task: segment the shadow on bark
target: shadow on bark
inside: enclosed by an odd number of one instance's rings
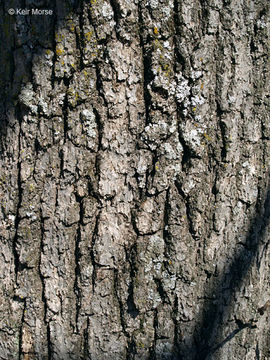
[[[233,315],[237,328],[227,335],[224,339],[220,341],[222,327],[226,322],[232,310],[234,301],[237,301],[237,293],[247,276],[252,267],[255,266],[259,269],[262,258],[268,247],[268,242],[264,240],[269,222],[270,212],[270,190],[268,190],[264,203],[260,206],[257,206],[257,215],[250,225],[248,233],[244,242],[239,243],[240,249],[219,278],[212,284],[207,292],[214,297],[210,300],[206,300],[201,311],[201,319],[198,323],[196,332],[193,336],[197,347],[194,359],[199,360],[211,359],[215,352],[222,347],[237,335],[238,333],[247,328],[252,329],[256,329],[256,321],[258,317],[264,313],[269,304],[267,303],[255,313],[250,315],[250,319],[246,322],[241,321],[235,313]],[[188,359],[187,354],[194,353],[194,349],[183,348],[179,343],[179,359]],[[256,352],[258,359],[258,348]]]
[[[33,80],[33,72],[32,68],[34,56],[42,57],[46,55],[46,50],[50,49],[54,52],[56,47],[55,38],[55,34],[65,25],[67,20],[72,18],[74,15],[79,16],[84,0],[68,0],[64,1],[58,0],[22,0],[18,1],[14,0],[5,0],[0,3],[0,96],[0,129],[2,148],[2,152],[5,148],[2,140],[7,135],[7,127],[11,125],[14,109],[18,110],[19,107],[18,98],[22,88],[28,83],[32,83],[35,87]],[[31,15],[32,10],[53,10],[53,15]],[[54,53],[53,63],[55,64],[57,54]],[[29,16],[23,11],[30,10]],[[77,41],[80,42],[80,37]]]

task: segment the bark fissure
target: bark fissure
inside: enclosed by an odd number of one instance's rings
[[[53,349],[51,339],[50,323],[49,321],[46,328],[47,332],[47,346],[48,356],[48,360],[53,360]]]
[[[226,130],[226,124],[222,120],[222,116],[223,112],[220,107],[220,105],[217,101],[216,104],[216,110],[218,121],[219,126],[221,134],[222,143],[221,154],[221,161],[226,163],[227,149],[229,145],[227,141]]]
[[[79,23],[79,29],[76,28],[75,35],[76,33],[76,45],[78,49],[80,54],[79,61],[79,68],[81,72],[84,68],[84,63],[83,61],[84,55],[85,41],[83,32],[84,24],[84,10],[83,1],[81,0],[80,3]]]
[[[113,10],[113,15],[115,23],[115,31],[117,39],[117,40],[121,42],[123,40],[121,36],[120,37],[120,32],[121,24],[120,26],[121,12],[120,5],[118,1],[116,0],[109,0],[112,8]]]
[[[22,198],[23,190],[21,178],[21,141],[22,134],[21,125],[22,117],[21,110],[18,106],[17,108],[17,112],[19,124],[18,145],[18,149],[17,170],[17,186],[18,196],[16,212],[15,219],[15,234],[13,240],[13,251],[14,261],[15,277],[17,282],[18,271],[20,270],[20,263],[19,256],[17,248],[18,242],[18,230],[20,219],[20,210],[22,203]]]
[[[38,268],[39,275],[42,287],[41,294],[43,304],[44,312],[44,317],[43,319],[44,323],[47,323],[48,319],[47,318],[48,310],[48,306],[46,297],[45,293],[46,281],[44,276],[42,273],[42,255],[44,255],[44,244],[45,224],[45,218],[44,218],[42,213],[42,209],[40,207],[40,223],[41,229],[40,227],[41,233],[40,248],[40,252]]]
[[[180,328],[179,329],[178,314],[179,313],[178,306],[178,299],[177,294],[174,299],[173,308],[173,314],[172,318],[174,326],[173,333],[173,338],[174,352],[178,355],[180,360],[183,360],[183,356],[179,355],[182,353],[179,351],[178,353],[178,348],[179,350],[181,349],[181,345],[182,337],[181,339],[182,332]]]
[[[127,352],[126,360],[134,360],[135,358],[136,352],[137,354],[136,348],[136,344],[133,338],[131,338],[128,343]]]
[[[153,77],[152,73],[151,72],[151,54],[146,48],[144,38],[144,24],[143,17],[142,2],[139,2],[138,7],[138,13],[139,31],[140,45],[142,52],[143,75],[143,94],[144,98],[145,114],[145,124],[148,125],[151,121],[150,117],[151,103],[151,96],[148,89],[148,85],[151,81]]]
[[[57,45],[55,35],[56,35],[57,25],[57,19],[56,4],[57,0],[54,0],[53,2],[54,14],[54,19],[52,33],[52,38],[51,42],[52,42],[53,55],[52,59],[52,63],[51,80],[50,78],[52,89],[54,89],[55,88],[56,76],[55,66],[57,61],[57,56],[56,47]]]
[[[168,242],[169,234],[168,230],[169,226],[170,208],[170,187],[168,187],[168,189],[166,191],[166,195],[164,207],[163,226],[163,238],[165,242],[166,245],[168,245],[169,241]]]
[[[63,120],[64,141],[64,143],[67,141],[68,135],[69,126],[68,123],[69,107],[68,100],[68,90],[70,85],[70,81],[69,79],[65,79],[64,81],[66,88],[65,96],[64,98],[62,110]]]
[[[188,171],[188,169],[190,165],[190,160],[193,158],[197,158],[196,154],[194,152],[186,142],[183,136],[179,124],[178,127],[178,135],[179,141],[183,148],[183,153],[181,163],[182,167],[184,171]]]
[[[136,249],[137,247],[135,243],[129,250],[125,249],[126,257],[130,267],[130,283],[128,288],[127,307],[127,312],[131,317],[135,319],[139,314],[139,312],[135,304],[134,299],[134,283],[136,276],[137,269],[136,262]]]
[[[81,238],[81,228],[83,225],[84,210],[83,209],[83,198],[77,194],[76,199],[76,200],[79,204],[79,220],[77,226],[75,241],[75,249],[74,253],[75,259],[75,272],[74,287],[74,291],[76,298],[76,330],[75,328],[76,333],[79,333],[78,328],[78,318],[80,313],[81,305],[81,290],[80,285],[81,271],[80,260],[82,255],[81,252],[80,247],[82,239]]]
[[[90,354],[89,347],[89,335],[88,333],[90,324],[89,317],[87,317],[87,325],[85,329],[84,330],[84,343],[83,350],[84,348],[84,353],[83,355],[85,360],[91,360],[92,358]]]
[[[95,286],[97,274],[96,273],[96,268],[98,265],[96,262],[95,258],[95,254],[94,250],[96,238],[98,237],[99,221],[101,211],[101,209],[97,215],[94,229],[91,241],[91,244],[90,255],[93,268],[92,277],[92,282],[93,294],[95,291]]]
[[[21,323],[20,321],[19,338],[19,343],[18,356],[18,360],[22,360],[21,359],[23,355],[23,331],[25,319],[26,303],[26,299],[24,299],[24,304],[22,312]]]
[[[156,353],[156,346],[158,338],[157,332],[158,326],[158,310],[156,309],[154,309],[154,318],[153,322],[154,334],[154,338],[152,346],[150,349],[150,353],[149,360],[157,360]]]
[[[93,108],[97,125],[98,133],[98,147],[97,151],[98,153],[101,149],[102,151],[102,145],[103,129],[103,124],[101,120],[101,117],[97,109],[95,108]]]
[[[120,297],[119,292],[119,277],[118,270],[116,269],[114,269],[114,291],[116,298],[118,302],[119,308],[120,321],[124,336],[128,338],[130,337],[130,335],[126,330],[126,325],[124,316],[125,314],[124,305]]]
[[[196,232],[194,229],[193,220],[192,222],[193,217],[192,214],[192,210],[189,196],[185,194],[180,183],[176,179],[175,184],[175,185],[179,194],[185,201],[185,215],[188,222],[189,233],[191,234],[194,239],[195,241],[196,239]]]

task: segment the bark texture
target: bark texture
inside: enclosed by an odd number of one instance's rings
[[[270,62],[270,27],[269,2],[265,0],[168,0],[11,1],[2,0],[0,7],[1,92],[0,227],[1,242],[0,253],[0,359],[97,360],[159,360],[270,359],[269,217],[270,213],[269,169],[270,149]],[[8,15],[11,8],[53,8],[54,16]]]

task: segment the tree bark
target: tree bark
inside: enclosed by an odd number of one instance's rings
[[[270,300],[269,239],[270,193],[269,187],[270,125],[269,3],[265,0],[152,0],[28,1],[22,4],[15,0],[0,4],[1,95],[0,262],[1,289],[0,306],[0,359],[22,359],[157,360],[270,359],[269,304]],[[51,9],[54,15],[8,14],[8,8]]]

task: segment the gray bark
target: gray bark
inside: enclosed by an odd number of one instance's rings
[[[268,0],[153,0],[27,1],[23,4],[15,0],[0,4],[1,123],[0,146],[0,234],[1,238],[0,257],[0,359],[22,359],[157,360],[270,359],[269,221],[270,209],[269,171],[270,146],[269,97],[270,91],[269,37],[270,27]],[[34,8],[38,6],[53,10],[53,16],[8,15],[8,8]]]

